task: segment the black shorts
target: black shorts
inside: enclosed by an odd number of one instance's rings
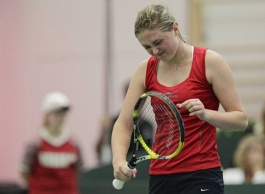
[[[149,184],[149,194],[223,194],[224,192],[223,173],[219,167],[215,168],[186,173],[173,174],[169,175],[150,175]]]

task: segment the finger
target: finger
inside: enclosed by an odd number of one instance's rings
[[[115,176],[116,179],[126,182],[130,180],[132,176],[132,175],[129,176],[125,174],[122,172],[118,174]]]
[[[204,116],[204,111],[202,110],[198,110],[200,111],[195,111],[189,114],[189,116],[196,116],[200,119],[203,120]]]
[[[134,174],[130,171],[128,171],[127,169],[124,171],[122,171],[122,175],[126,177],[130,177]]]
[[[121,176],[127,180],[131,180],[130,179],[133,175],[133,170],[131,170],[126,167],[122,168],[121,167],[120,173],[121,171]]]
[[[187,100],[182,103],[178,103],[177,106],[177,107],[181,108],[185,108],[184,107],[188,109],[193,105],[201,103],[202,102],[198,99],[191,99]]]
[[[198,111],[203,109],[203,106],[200,104],[196,104],[198,105],[193,105],[188,109],[190,113],[191,112]]]
[[[179,103],[178,102],[177,107],[182,108],[186,106],[190,101],[191,100],[187,100],[181,103]]]
[[[135,178],[137,173],[137,169],[134,169],[133,172],[133,177]]]
[[[122,167],[118,167],[115,171],[114,173],[114,177],[120,180],[124,180],[129,178],[130,176],[131,178],[132,173],[127,170],[127,169]]]

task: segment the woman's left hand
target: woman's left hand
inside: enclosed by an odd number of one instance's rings
[[[201,99],[190,99],[188,100],[187,100],[182,103],[177,104],[178,109],[179,108],[183,108],[187,109],[190,113],[189,116],[197,116],[199,119],[204,120],[205,120],[206,116],[206,110],[203,103],[199,100]]]

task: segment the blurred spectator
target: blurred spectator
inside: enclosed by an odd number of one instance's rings
[[[118,115],[113,116],[113,117],[106,115],[102,118],[101,123],[101,133],[96,145],[96,149],[98,160],[100,164],[107,164],[111,163],[112,156],[111,151],[111,136],[113,127],[118,117]],[[126,82],[124,86],[123,94],[125,98],[129,85],[129,82]]]
[[[117,118],[117,116],[113,117],[107,116],[107,115],[103,117],[101,121],[101,133],[96,145],[96,151],[99,163],[100,164],[107,164],[111,163],[112,156],[111,155],[111,146],[110,148],[111,140],[111,135],[113,126]]]
[[[261,118],[260,118],[261,120],[255,124],[254,129],[255,134],[263,136],[265,136],[265,103],[264,103],[261,114]]]
[[[248,134],[241,139],[236,149],[234,154],[234,158],[235,168],[231,168],[225,169],[223,173],[224,177],[224,184],[240,184],[244,183],[263,184],[265,183],[265,149],[264,138],[253,134]]]
[[[22,162],[21,174],[28,184],[28,188],[29,194],[34,194],[38,193],[45,194],[56,194],[60,193],[69,194],[79,194],[77,181],[78,179],[78,171],[81,171],[82,161],[80,151],[78,146],[71,136],[70,132],[63,129],[63,125],[71,107],[69,99],[62,93],[58,92],[53,92],[46,96],[43,102],[43,108],[44,120],[43,125],[39,131],[38,138],[36,139],[28,145]]]

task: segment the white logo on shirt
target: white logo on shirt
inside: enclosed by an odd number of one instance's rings
[[[62,152],[64,153],[48,152],[41,152],[38,154],[38,158],[41,165],[45,167],[52,168],[65,168],[69,166],[78,160],[76,154],[72,153]]]
[[[179,97],[178,96],[178,95],[174,93],[179,91],[177,90],[173,90],[175,91],[171,91],[164,93],[171,99]]]

